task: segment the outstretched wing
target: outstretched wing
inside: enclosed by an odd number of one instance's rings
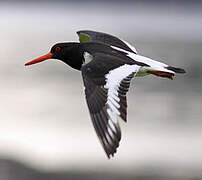
[[[121,132],[118,121],[118,117],[121,117],[125,122],[127,119],[127,107],[126,94],[129,88],[131,79],[135,76],[139,69],[139,65],[133,65],[125,64],[118,58],[113,56],[97,53],[91,62],[82,67],[82,73],[85,89],[86,99],[92,121],[98,137],[108,157],[113,156],[116,151],[117,147],[119,146],[119,142],[121,138]]]
[[[82,42],[96,42],[103,43],[108,45],[117,47],[133,53],[137,54],[135,47],[134,47],[127,42],[116,37],[105,33],[93,31],[87,30],[80,30],[82,31],[78,31],[77,33],[79,37],[79,41]]]

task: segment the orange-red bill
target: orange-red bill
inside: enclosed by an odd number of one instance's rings
[[[24,65],[26,66],[38,63],[48,59],[52,58],[53,54],[52,53],[48,53],[48,54],[42,56],[27,63]]]

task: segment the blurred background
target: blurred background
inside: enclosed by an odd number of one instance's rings
[[[85,179],[164,179],[182,180],[195,179],[202,179],[202,72],[202,2],[198,0],[188,1],[184,0],[176,1],[172,0],[162,1],[158,0],[142,1],[138,0],[132,1],[47,1],[13,1],[0,1],[0,102],[0,180],[7,180],[42,180]],[[121,122],[122,134],[121,144],[115,157],[108,160],[97,138],[92,125],[86,104],[83,89],[83,84],[80,72],[72,69],[59,61],[53,60],[24,68],[24,63],[48,52],[53,44],[59,42],[78,41],[76,31],[84,29],[99,31],[115,35],[129,42],[136,47],[137,51],[141,54],[177,67],[183,68],[188,72],[184,75],[179,75],[172,81],[151,76],[140,78],[135,78],[132,82],[128,98],[128,123]]]

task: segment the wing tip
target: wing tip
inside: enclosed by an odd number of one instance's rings
[[[107,152],[104,148],[107,158],[109,159],[113,158],[115,153],[117,152],[117,148],[119,147],[119,143],[118,146],[113,149],[113,151]]]
[[[108,159],[109,159],[113,158],[115,153],[116,153],[119,146],[119,144],[120,140],[115,144],[114,143],[113,147],[110,147],[110,145],[106,145],[102,144],[103,146],[103,148]]]
[[[110,134],[108,130],[109,135],[108,133],[108,135],[112,138],[111,139],[109,142],[108,140],[106,144],[104,143],[102,143],[103,147],[104,150],[108,158],[109,159],[115,156],[113,155],[116,153],[120,143],[121,137],[121,132],[120,127],[116,125],[115,128],[116,126],[116,131],[115,133],[112,129],[113,135]]]

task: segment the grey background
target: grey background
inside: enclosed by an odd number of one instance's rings
[[[201,179],[202,175],[202,126],[201,120],[202,112],[201,106],[202,102],[202,76],[201,72],[202,66],[202,6],[200,1],[105,1],[101,2],[93,1],[0,1],[0,80],[1,84],[0,97],[0,179],[4,180],[23,179],[91,179],[144,179]],[[86,104],[83,91],[83,84],[80,72],[72,69],[59,61],[52,60],[25,68],[24,63],[48,52],[53,44],[59,42],[78,41],[76,30],[87,29],[106,32],[118,36],[134,45],[139,53],[174,66],[185,68],[188,74],[176,76],[173,81],[152,76],[133,79],[128,96],[128,124],[121,122],[122,134],[122,140],[114,159],[108,160],[105,155],[93,129]]]

